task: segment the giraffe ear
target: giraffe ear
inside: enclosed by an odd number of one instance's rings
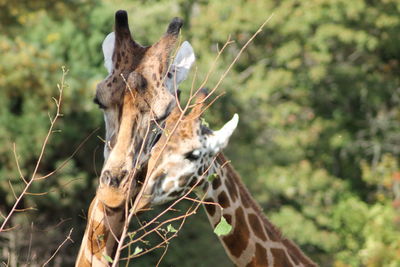
[[[108,72],[109,73],[111,73],[113,67],[112,58],[114,50],[115,42],[115,36],[114,32],[112,32],[107,35],[102,44],[102,48],[104,57],[104,65]]]
[[[238,124],[239,116],[236,114],[234,114],[233,118],[224,125],[220,130],[216,131],[213,132],[207,140],[207,145],[209,150],[210,149],[213,153],[217,153],[227,146],[230,136],[232,135]]]
[[[189,42],[185,41],[182,44],[177,53],[173,62],[170,67],[165,80],[165,84],[169,91],[173,94],[178,87],[181,82],[186,79],[190,69],[195,60],[195,55],[192,47]]]

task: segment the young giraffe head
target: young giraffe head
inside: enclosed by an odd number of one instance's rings
[[[189,114],[184,116],[174,132],[172,131],[181,115],[181,111],[176,107],[168,119],[162,137],[152,150],[148,166],[149,176],[146,188],[138,206],[138,210],[150,205],[155,206],[175,199],[181,196],[197,183],[197,185],[201,185],[206,178],[206,170],[205,166],[209,166],[215,157],[228,143],[230,137],[236,128],[238,123],[238,116],[237,114],[218,131],[213,131],[201,123],[200,117],[206,92],[202,91],[197,99],[197,104]],[[172,135],[168,138],[169,132]]]
[[[179,198],[189,190],[194,189],[204,199],[206,212],[213,228],[221,221],[222,216],[232,227],[231,232],[219,237],[228,256],[236,266],[244,266],[248,267],[265,266],[290,267],[317,266],[291,241],[282,236],[281,232],[266,218],[261,208],[253,198],[233,168],[220,152],[227,144],[229,138],[237,126],[238,118],[237,114],[221,130],[213,132],[201,124],[199,117],[201,110],[201,103],[178,125],[168,141],[168,135],[181,116],[179,109],[175,109],[167,120],[165,133],[152,151],[148,166],[147,184],[143,195],[140,200],[137,210],[151,206],[155,206]],[[215,175],[212,180],[207,178],[209,174]],[[197,101],[202,103],[203,94]]]
[[[194,60],[194,52],[186,41],[179,51],[173,64],[169,67],[168,62],[170,54],[176,42],[182,23],[179,18],[174,18],[168,27],[167,31],[159,41],[149,47],[143,47],[133,40],[129,29],[127,13],[123,11],[117,11],[115,17],[115,32],[110,33],[103,42],[103,49],[105,64],[109,74],[103,81],[98,84],[94,101],[103,109],[106,128],[106,143],[104,151],[105,161],[100,178],[100,185],[98,191],[98,196],[107,206],[116,207],[122,204],[129,194],[130,175],[135,165],[139,166],[145,162],[151,147],[158,133],[157,125],[162,124],[175,105],[175,88],[187,75],[188,71]]]

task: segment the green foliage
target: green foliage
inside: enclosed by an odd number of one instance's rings
[[[222,215],[220,222],[216,225],[214,229],[214,233],[218,236],[221,236],[229,234],[232,229],[232,227],[226,220]]]
[[[214,173],[215,174],[212,174],[207,177],[207,181],[211,182],[215,179],[218,178],[218,175]]]
[[[356,0],[280,1],[194,1],[126,1],[91,0],[69,1],[25,1],[14,3],[0,0],[0,27],[3,34],[0,38],[0,143],[0,211],[5,215],[15,201],[9,185],[18,193],[23,189],[13,154],[14,143],[23,175],[28,176],[32,171],[49,123],[48,113],[52,114],[54,108],[51,98],[57,94],[56,86],[61,76],[60,66],[66,65],[69,71],[62,110],[64,115],[56,127],[62,131],[53,135],[39,170],[42,176],[62,165],[86,136],[103,123],[102,115],[91,102],[96,83],[107,74],[102,65],[101,43],[106,34],[112,30],[114,12],[118,9],[127,9],[130,15],[131,30],[138,41],[145,45],[152,43],[163,33],[169,20],[176,15],[186,19],[181,38],[192,42],[197,58],[197,85],[201,84],[219,50],[230,35],[234,41],[221,56],[206,85],[213,88],[237,53],[264,20],[274,13],[274,17],[243,54],[222,83],[219,92],[226,92],[205,115],[212,127],[219,127],[236,112],[241,118],[238,129],[227,150],[228,155],[270,219],[322,266],[396,266],[400,265],[399,218],[399,198],[400,110],[399,74],[400,70],[400,6],[397,0],[373,1]],[[12,225],[18,225],[25,236],[32,233],[34,242],[30,246],[26,238],[18,238],[20,251],[34,250],[41,264],[62,241],[69,229],[73,226],[75,243],[59,252],[64,265],[72,265],[86,221],[82,219],[94,194],[97,172],[102,164],[102,143],[96,136],[103,133],[97,132],[63,168],[50,178],[34,184],[31,192],[48,194],[40,196],[26,196],[20,208],[32,207],[36,210],[18,214],[13,218]],[[211,254],[213,259],[228,261],[203,215],[191,219],[171,244],[163,262],[167,266],[208,266],[213,263],[206,261],[202,255]],[[136,260],[140,266],[154,265],[163,252],[158,250],[148,256]],[[0,238],[1,247],[11,247],[11,238]],[[192,82],[189,78],[182,88],[185,97]],[[45,241],[38,229],[48,229]],[[25,262],[27,253],[20,253],[19,262]],[[29,225],[35,221],[36,231]]]
[[[135,249],[133,253],[133,255],[136,255],[142,252],[143,250],[143,249],[139,247],[135,247]]]
[[[167,232],[172,233],[173,233],[177,232],[177,228],[176,230],[170,223],[167,227]]]
[[[109,256],[107,255],[103,255],[103,257],[108,261],[106,262],[113,263],[113,259]]]

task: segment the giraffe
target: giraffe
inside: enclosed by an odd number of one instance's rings
[[[238,266],[317,266],[291,241],[283,237],[279,229],[275,226],[265,217],[261,208],[253,198],[229,162],[220,151],[226,146],[238,123],[238,118],[237,114],[218,131],[213,131],[202,124],[199,118],[206,93],[202,92],[198,97],[197,106],[188,114],[171,135],[169,141],[165,133],[153,148],[148,167],[151,172],[148,176],[148,182],[139,203],[138,209],[162,204],[168,201],[176,199],[192,189],[207,203],[214,203],[218,205],[208,204],[204,205],[210,223],[213,228],[218,224],[223,216],[232,227],[230,233],[219,238],[227,254],[234,264]],[[166,132],[170,131],[175,125],[177,120],[181,114],[179,109],[174,109],[166,124]],[[215,177],[212,181],[206,177]]]
[[[168,58],[183,22],[179,18],[174,18],[168,27],[166,34],[154,45],[147,47],[142,47],[132,39],[128,24],[128,19],[126,11],[117,11],[115,17],[115,31],[107,35],[102,45],[105,66],[108,72],[108,76],[98,84],[94,100],[104,112],[106,131],[104,154],[105,161],[100,178],[98,189],[88,211],[88,221],[76,262],[76,266],[108,266],[109,261],[116,247],[116,241],[121,233],[125,220],[125,204],[132,194],[136,187],[135,181],[146,169],[148,156],[150,149],[160,135],[158,126],[162,124],[174,106],[177,87],[187,76],[190,68],[195,59],[192,47],[188,42],[184,42],[179,49],[172,64],[168,68]],[[139,165],[141,170],[135,172]]]

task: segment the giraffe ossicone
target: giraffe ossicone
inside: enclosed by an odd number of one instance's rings
[[[213,132],[211,136],[207,138],[207,142],[206,147],[215,154],[217,153],[227,146],[230,136],[232,135],[236,128],[239,120],[239,116],[235,113],[232,119],[225,124],[220,130]]]
[[[191,67],[195,61],[195,55],[193,49],[191,45],[188,41],[184,41],[181,45],[176,54],[173,62],[170,66],[168,71],[167,76],[164,80],[165,85],[173,95],[178,85],[186,79]],[[112,61],[112,57],[114,50],[115,37],[115,33],[113,31],[107,35],[102,44],[102,47],[104,59],[104,65],[110,75],[112,71],[113,65]]]

